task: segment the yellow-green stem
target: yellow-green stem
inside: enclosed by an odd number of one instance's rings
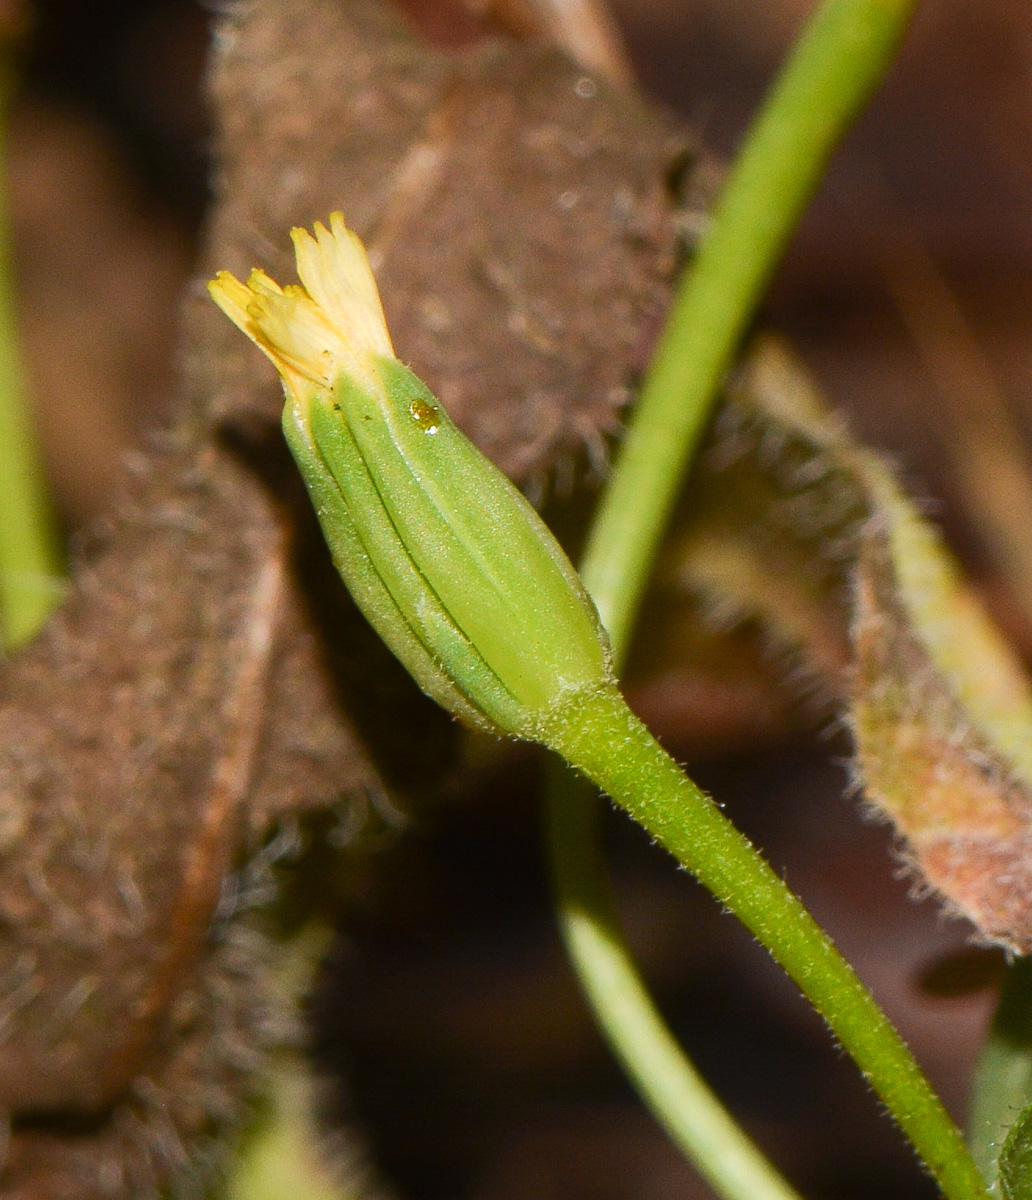
[[[354,1188],[335,1166],[319,1125],[319,1084],[315,1070],[300,1046],[281,1047],[266,1065],[264,1094],[226,1180],[216,1195],[216,1200],[358,1200],[364,1193],[356,1177]],[[278,983],[285,1009],[300,1010],[310,991],[315,974],[332,940],[331,928],[315,921],[297,931],[281,944]]]
[[[0,64],[0,270],[0,644],[5,649],[13,649],[31,639],[56,603],[60,560],[35,433],[27,403],[17,327],[7,203],[7,144],[12,72],[7,62]]]

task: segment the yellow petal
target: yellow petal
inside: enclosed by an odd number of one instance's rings
[[[209,285],[209,293],[225,314],[265,352],[279,371],[288,390],[302,403],[305,381],[329,389],[341,375],[362,378],[369,386],[377,386],[370,357],[394,357],[376,284],[361,241],[345,227],[341,213],[333,213],[330,230],[317,222],[314,236],[301,228],[292,230],[301,285],[283,288],[258,268],[252,271],[245,285],[224,271]]]
[[[298,274],[308,293],[325,312],[346,341],[357,359],[370,352],[383,357],[395,357],[378,291],[363,245],[356,235],[346,228],[341,214],[335,211],[330,218],[331,230],[317,221],[314,238],[307,230],[296,228],[290,232],[296,252]]]

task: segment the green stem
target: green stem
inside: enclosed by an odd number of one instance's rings
[[[56,582],[61,573],[60,560],[35,433],[27,403],[17,329],[7,208],[6,143],[0,141],[0,642],[6,650],[30,641],[54,606],[58,595]],[[0,138],[6,139],[11,88],[10,66],[0,62]]]
[[[297,1046],[281,1047],[266,1066],[264,1094],[223,1186],[216,1193],[217,1200],[352,1200],[358,1192],[336,1167],[318,1122],[320,1085],[308,1056]],[[333,931],[318,921],[296,931],[280,944],[278,982],[284,1009],[300,1010],[309,993],[319,965],[329,947]]]
[[[828,0],[811,20],[749,134],[713,216],[711,228],[683,280],[628,431],[625,444],[591,532],[582,573],[610,635],[617,664],[623,662],[648,572],[682,477],[697,444],[719,384],[785,244],[823,172],[829,155],[890,63],[912,13],[914,0]],[[560,921],[574,965],[609,1038],[667,1131],[726,1196],[752,1200],[788,1189],[730,1119],[673,1040],[643,987],[620,935],[604,875],[591,797],[554,776],[548,798],[550,847]]]
[[[331,1158],[325,1153],[316,1115],[319,1109],[319,1087],[310,1064],[300,1052],[283,1050],[267,1066],[264,1096],[258,1112],[256,1127],[244,1141],[225,1187],[217,1200],[353,1200],[353,1192],[333,1169]]]
[[[591,532],[582,573],[615,646],[625,646],[656,550],[686,466],[704,427],[713,397],[751,319],[784,248],[825,169],[828,158],[886,70],[905,31],[917,0],[825,0],[808,24],[749,133],[714,212],[712,223],[680,288],[644,384],[626,439]]]
[[[969,1139],[973,1155],[985,1178],[991,1185],[991,1194],[998,1194],[998,1159],[1011,1125],[1032,1100],[1032,959],[1022,957],[1008,966],[993,1022],[979,1059],[973,1081],[969,1129]]]
[[[549,774],[548,835],[555,892],[560,899],[560,929],[589,1001],[614,1050],[637,1089],[675,1142],[720,1195],[742,1200],[799,1200],[798,1196],[733,1119],[676,1042],[653,1003],[622,936],[607,884],[598,831],[599,806],[595,789],[553,762]]]
[[[684,774],[630,710],[615,688],[578,703],[556,717],[545,742],[607,793],[725,905],[774,956],[822,1016],[902,1128],[949,1200],[985,1200],[985,1188],[960,1134],[898,1034],[854,972],[810,914],[745,837]]]

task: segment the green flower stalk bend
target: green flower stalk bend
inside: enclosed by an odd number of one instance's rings
[[[282,288],[258,270],[244,284],[224,272],[209,286],[215,302],[274,362],[285,388],[284,431],[309,491],[338,569],[360,608],[425,692],[466,723],[545,744],[612,796],[757,936],[815,1005],[902,1127],[950,1200],[984,1198],[984,1187],[957,1130],[886,1017],[808,912],[754,848],[672,761],[627,707],[614,680],[607,642],[592,601],[551,533],[519,492],[455,427],[433,394],[395,358],[372,273],[360,242],[334,213],[329,227],[292,231],[301,285]]]

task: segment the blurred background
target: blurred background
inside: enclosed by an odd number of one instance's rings
[[[926,0],[895,70],[839,155],[766,304],[766,323],[790,338],[859,434],[889,452],[948,533],[999,620],[1026,658],[1032,651],[1030,608],[1000,547],[1032,526],[991,455],[1023,471],[1032,413],[1032,12],[1022,0]],[[355,863],[346,923],[314,1008],[321,1061],[341,1080],[332,1107],[365,1136],[396,1193],[414,1200],[692,1200],[710,1195],[640,1107],[592,1029],[557,945],[541,861],[535,792],[538,764],[529,756],[504,772],[484,768],[476,802],[444,807],[394,844]],[[160,427],[174,402],[177,297],[188,279],[207,200],[207,123],[201,86],[211,12],[188,0],[11,0],[0,11],[24,49],[7,166],[26,359],[53,488],[69,535],[102,516],[126,463]],[[917,1200],[934,1194],[849,1064],[829,1044],[822,1027],[745,934],[621,818],[610,829],[614,875],[629,933],[673,1025],[735,1111],[807,1196],[819,1200]],[[885,829],[863,822],[847,787],[845,737],[772,724],[763,736],[733,713],[716,732],[678,726],[676,702],[662,712],[665,740],[758,842],[831,931],[907,1036],[957,1117],[963,1118],[967,1077],[992,1005],[998,957],[965,946],[965,928],[907,900]],[[619,0],[614,9],[644,88],[692,122],[712,150],[730,155],[810,4],[801,0]],[[1003,534],[985,513],[1004,509]]]

